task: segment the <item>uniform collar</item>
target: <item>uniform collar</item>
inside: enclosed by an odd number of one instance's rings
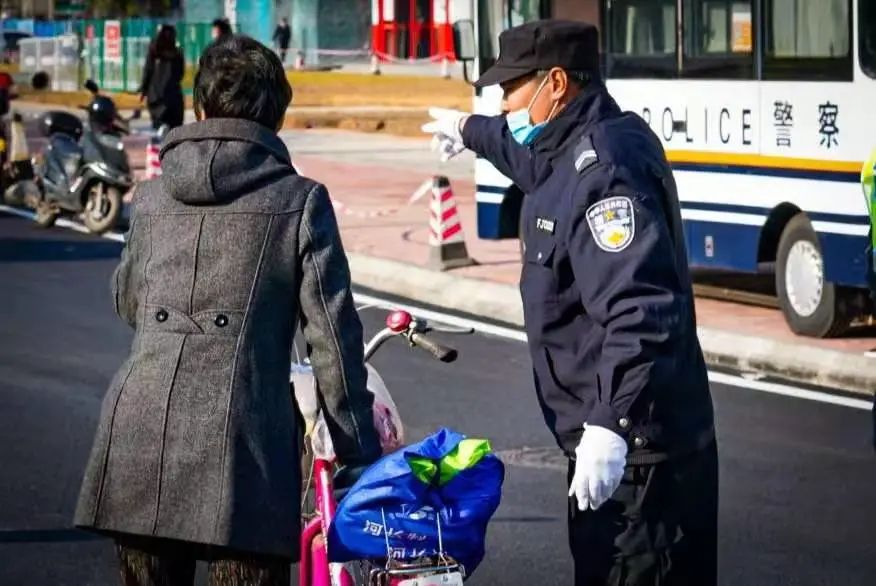
[[[548,158],[552,159],[562,153],[569,140],[581,135],[592,124],[603,119],[620,113],[620,109],[601,82],[595,82],[590,84],[560,112],[556,119],[550,122],[536,139],[532,147],[535,152],[547,154]]]

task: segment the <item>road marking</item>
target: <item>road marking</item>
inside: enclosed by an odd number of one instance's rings
[[[709,371],[709,381],[716,383],[790,397],[864,410],[872,409],[873,403],[868,400],[836,395],[826,392],[804,389],[783,384],[750,379],[725,373]],[[397,303],[387,299],[362,293],[353,293],[356,302],[375,307],[402,309],[422,318],[461,328],[470,328],[480,333],[520,342],[527,342],[526,334],[521,330],[499,326],[472,319],[427,309],[413,305]],[[35,219],[35,214],[0,204],[0,211],[31,220]],[[62,218],[57,221],[56,225],[69,228],[82,233],[90,233],[83,225]],[[106,233],[100,237],[124,243],[124,236],[119,233]]]
[[[708,375],[710,382],[790,397],[869,411],[873,405],[872,401],[837,395],[826,392],[804,389],[784,384],[748,379],[740,376],[719,372],[709,371]],[[416,316],[454,326],[473,329],[477,332],[526,343],[526,335],[523,331],[482,322],[475,320],[409,305],[396,303],[376,296],[354,293],[355,300],[377,307],[404,309]]]
[[[719,372],[709,371],[709,378],[711,382],[750,389],[768,393],[831,404],[862,410],[869,410],[874,406],[872,401],[837,395],[825,392],[803,389],[783,384],[756,380],[751,380],[738,376]]]
[[[54,225],[67,228],[80,233],[94,235],[82,224],[70,220],[66,218],[58,218]],[[0,212],[4,212],[18,217],[34,221],[36,217],[35,213],[4,205],[0,205]],[[100,236],[103,238],[117,242],[124,243],[124,235],[117,232],[109,232]]]

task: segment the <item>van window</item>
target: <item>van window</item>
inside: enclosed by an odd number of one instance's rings
[[[754,38],[752,0],[684,0],[684,56],[681,75],[688,77],[723,79],[752,79],[754,75]]]
[[[859,24],[859,58],[862,70],[871,78],[876,78],[876,2],[871,1],[859,1],[859,12],[858,16]]]
[[[764,79],[775,80],[851,81],[853,66],[851,48],[851,0],[765,0],[766,27],[764,69]]]
[[[606,19],[608,42],[606,59],[607,73],[609,77],[674,77],[677,72],[677,9],[675,0],[616,0],[609,4]]]

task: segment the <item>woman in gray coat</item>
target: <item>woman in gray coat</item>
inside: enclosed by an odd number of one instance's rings
[[[136,330],[131,353],[114,378],[105,399],[76,514],[76,525],[110,534],[118,543],[124,584],[191,584],[196,559],[210,559],[211,584],[289,584],[289,563],[297,561],[301,478],[296,407],[288,383],[292,337],[300,323],[309,346],[322,402],[339,459],[346,465],[364,465],[380,456],[363,361],[362,328],[353,304],[348,267],[326,188],[296,173],[284,144],[277,135],[292,93],[275,53],[246,37],[227,37],[203,54],[195,85],[197,123],[171,131],[161,151],[163,176],[140,186],[125,252],[112,280],[116,312]]]

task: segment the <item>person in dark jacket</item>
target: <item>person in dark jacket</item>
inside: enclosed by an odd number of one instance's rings
[[[230,36],[210,47],[201,58],[193,92],[198,122],[170,131],[161,150],[162,177],[140,184],[124,253],[111,282],[116,313],[135,330],[132,348],[106,393],[75,516],[76,526],[112,535],[118,546],[124,585],[191,585],[196,559],[209,559],[211,585],[289,585],[291,564],[299,557],[301,477],[298,411],[288,382],[293,336],[299,325],[309,346],[322,406],[340,463],[359,468],[379,458],[381,449],[373,421],[373,398],[366,388],[362,327],[353,303],[350,273],[327,188],[297,173],[278,134],[292,93],[276,53],[250,38]]]
[[[569,538],[575,565],[576,586],[716,585],[717,576],[717,452],[707,370],[697,336],[693,296],[675,182],[658,138],[638,115],[623,112],[608,93],[600,77],[597,30],[581,22],[538,21],[501,33],[499,59],[475,84],[502,86],[504,116],[488,117],[441,110],[424,130],[434,133],[446,159],[466,147],[488,161],[526,192],[522,212],[524,259],[520,286],[537,395],[546,421],[569,460]]]
[[[282,18],[280,24],[277,26],[273,35],[273,40],[279,52],[281,62],[285,63],[287,54],[291,40],[291,28],[287,18]]]
[[[183,125],[185,108],[181,83],[185,72],[185,59],[176,44],[176,29],[170,25],[162,25],[156,37],[149,48],[144,69],[140,92],[141,102],[145,101],[149,110],[153,126],[156,130],[165,125],[170,129]]]

